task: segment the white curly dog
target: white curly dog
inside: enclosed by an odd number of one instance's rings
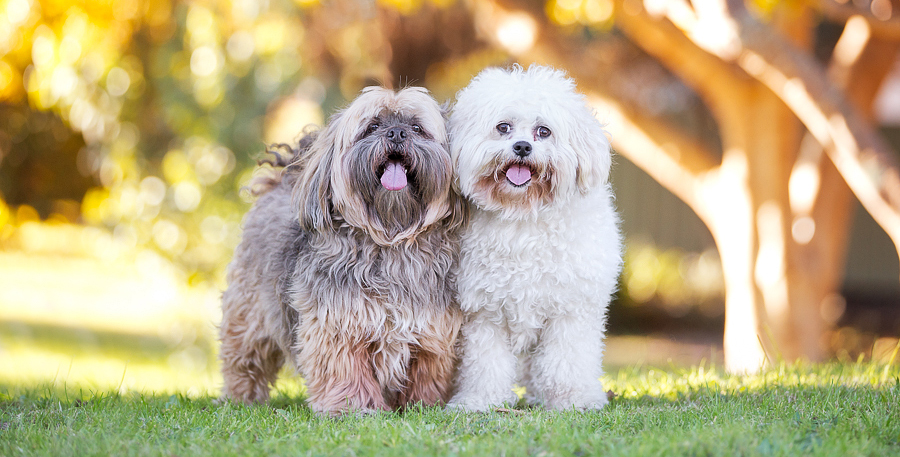
[[[472,219],[462,238],[458,282],[461,309],[467,314],[461,332],[461,357],[455,394],[448,407],[478,412],[518,400],[511,388],[516,381],[526,388],[527,401],[552,409],[598,409],[608,402],[601,380],[606,309],[615,290],[622,261],[622,245],[608,177],[611,164],[610,140],[575,85],[563,72],[544,66],[485,69],[459,92],[449,122],[452,158],[457,175],[455,184],[472,205]]]

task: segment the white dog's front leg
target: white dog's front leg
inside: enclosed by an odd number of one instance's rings
[[[549,409],[600,409],[608,402],[606,394],[599,378],[602,374],[603,336],[603,315],[580,315],[578,316],[562,316],[549,320],[541,335],[536,352],[532,355],[530,381],[526,388],[530,399],[541,403]]]
[[[516,359],[509,346],[507,330],[493,323],[479,314],[473,314],[461,328],[462,356],[458,374],[458,390],[447,407],[472,411],[484,411],[505,403],[513,404],[518,400],[512,388],[515,376]]]

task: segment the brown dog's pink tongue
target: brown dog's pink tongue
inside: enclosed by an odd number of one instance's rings
[[[517,186],[521,185],[527,182],[532,178],[531,171],[528,167],[516,164],[510,166],[506,172],[506,176],[509,181],[513,184]]]
[[[393,191],[402,189],[407,186],[407,182],[406,169],[398,162],[392,161],[387,164],[384,172],[380,179],[383,186],[387,189]]]

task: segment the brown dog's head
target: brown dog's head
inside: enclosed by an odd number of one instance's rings
[[[303,229],[314,231],[334,230],[337,218],[363,230],[378,244],[391,245],[410,240],[436,223],[445,222],[451,227],[459,226],[464,219],[465,208],[461,199],[451,190],[452,172],[445,118],[439,106],[425,89],[412,87],[397,91],[376,87],[368,87],[345,109],[332,117],[329,123],[317,136],[306,155],[299,164],[301,170],[292,193]]]

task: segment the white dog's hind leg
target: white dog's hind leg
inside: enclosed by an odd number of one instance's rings
[[[532,356],[530,381],[526,386],[530,398],[541,403],[549,409],[600,409],[608,402],[606,394],[599,378],[602,374],[603,336],[603,324],[604,320],[602,315],[568,315],[549,320],[543,330],[537,346],[537,351]]]
[[[510,348],[507,330],[476,313],[461,328],[462,356],[458,374],[458,391],[449,403],[447,407],[472,411],[484,411],[505,403],[514,404],[518,398],[512,390],[517,359]]]

